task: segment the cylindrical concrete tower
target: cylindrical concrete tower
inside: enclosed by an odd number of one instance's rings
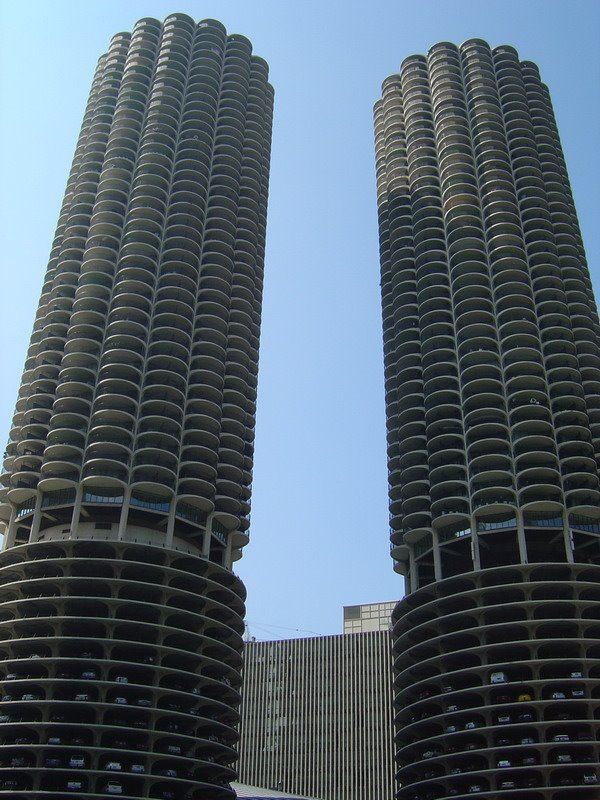
[[[519,788],[522,800],[597,797],[600,653],[600,329],[568,178],[549,95],[534,63],[520,61],[514,48],[472,40],[459,47],[444,42],[403,62],[400,73],[386,79],[375,113],[383,311],[392,552],[396,570],[407,577],[407,595],[394,612],[399,798],[410,800],[478,795],[493,798]]]
[[[44,284],[7,451],[0,510],[6,523],[5,549],[0,556],[0,673],[4,681],[0,709],[0,787],[16,796],[62,798],[70,791],[83,798],[108,794],[134,798],[230,798],[234,769],[245,588],[230,569],[248,540],[249,513],[273,96],[266,63],[254,55],[248,39],[227,33],[219,22],[174,14],[163,22],[141,19],[131,33],[116,34],[96,70]]]

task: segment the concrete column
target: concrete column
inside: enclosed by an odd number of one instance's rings
[[[4,536],[3,551],[14,546],[15,542],[17,526],[17,511],[15,506],[12,506],[10,519]]]
[[[42,492],[38,491],[36,497],[36,501],[29,538],[29,541],[35,541],[39,535],[39,531],[41,522],[41,514],[42,496]]]
[[[175,520],[175,514],[176,512],[177,500],[175,496],[170,500],[170,507],[167,524],[165,543],[165,547],[169,548],[173,547],[174,534]]]
[[[432,544],[433,550],[434,570],[435,580],[438,581],[442,579],[441,555],[440,551],[438,531],[434,528],[432,530]]]
[[[208,559],[210,554],[210,548],[212,532],[212,522],[213,518],[211,514],[208,518],[205,532],[203,537],[202,552],[202,557]]]
[[[418,586],[418,574],[416,562],[414,555],[413,547],[409,544],[409,587],[407,587],[407,593],[415,591]]]
[[[520,560],[523,565],[529,563],[528,559],[526,541],[525,537],[523,516],[521,508],[519,507],[516,512],[517,528],[517,535],[519,550]]]
[[[76,492],[73,509],[71,523],[71,537],[76,538],[77,536],[80,520],[82,501],[84,488],[83,484],[79,483]]]
[[[117,538],[119,541],[124,540],[127,523],[131,493],[131,489],[128,485],[124,490],[123,503],[119,523]]]
[[[476,518],[472,515],[470,524],[471,528],[471,551],[473,563],[473,568],[476,572],[481,569],[481,563],[479,549],[479,542],[477,530],[477,523]]]
[[[566,509],[563,509],[562,513],[563,525],[563,534],[567,563],[574,563],[573,541],[568,519],[568,515]]]
[[[232,569],[232,543],[234,532],[229,531],[227,535],[227,542],[226,546],[225,555],[224,566],[228,569]]]

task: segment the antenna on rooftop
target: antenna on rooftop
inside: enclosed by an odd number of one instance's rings
[[[244,630],[243,641],[246,643],[250,642],[254,642],[256,641],[256,637],[252,636],[250,630],[249,623],[245,620],[244,626]]]

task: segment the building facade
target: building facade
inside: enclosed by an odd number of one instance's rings
[[[249,642],[245,644],[240,734],[240,780],[284,792],[329,800],[390,800],[394,793],[394,773],[391,640],[388,629],[361,633],[279,641]]]
[[[350,606],[345,606],[343,610],[343,631],[345,634],[356,633],[362,633],[370,631],[389,631],[391,627],[391,616],[397,602],[383,602]]]
[[[173,14],[163,22],[142,18],[131,33],[117,34],[98,62],[46,273],[7,450],[0,510],[6,525],[5,548],[0,556],[1,612],[0,788],[17,797],[114,794],[134,798],[232,798],[238,713],[245,588],[231,570],[248,538],[256,388],[273,96],[266,65],[243,36],[228,35],[219,22]]]
[[[237,798],[248,800],[271,800],[277,798],[280,800],[318,800],[314,798],[301,797],[297,795],[292,795],[266,789],[237,783],[233,783],[232,786],[236,792]]]
[[[600,328],[572,195],[548,90],[533,63],[521,61],[512,46],[492,48],[479,39],[457,46],[445,42],[404,61],[399,73],[387,79],[375,111],[392,551],[396,571],[406,576],[407,595],[394,611],[398,799],[493,796],[519,789],[526,800],[597,797],[600,711],[600,589]]]

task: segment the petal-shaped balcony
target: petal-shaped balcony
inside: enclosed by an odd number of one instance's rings
[[[571,475],[580,473],[587,476],[593,474],[593,470],[595,467],[595,460],[588,456],[573,456],[562,459],[560,464],[561,472],[564,478]]]
[[[176,474],[175,465],[170,469],[165,463],[145,463],[145,457],[151,458],[157,451],[149,450],[151,451],[144,450],[136,458],[132,468],[131,477],[132,485],[136,487],[138,491],[156,491],[156,485],[171,489],[175,489],[176,479]],[[162,462],[166,461],[163,453]]]
[[[497,453],[486,453],[471,459],[469,463],[469,472],[472,479],[475,476],[482,475],[482,480],[486,479],[483,473],[493,472],[503,472],[512,475],[512,461],[509,455]]]

